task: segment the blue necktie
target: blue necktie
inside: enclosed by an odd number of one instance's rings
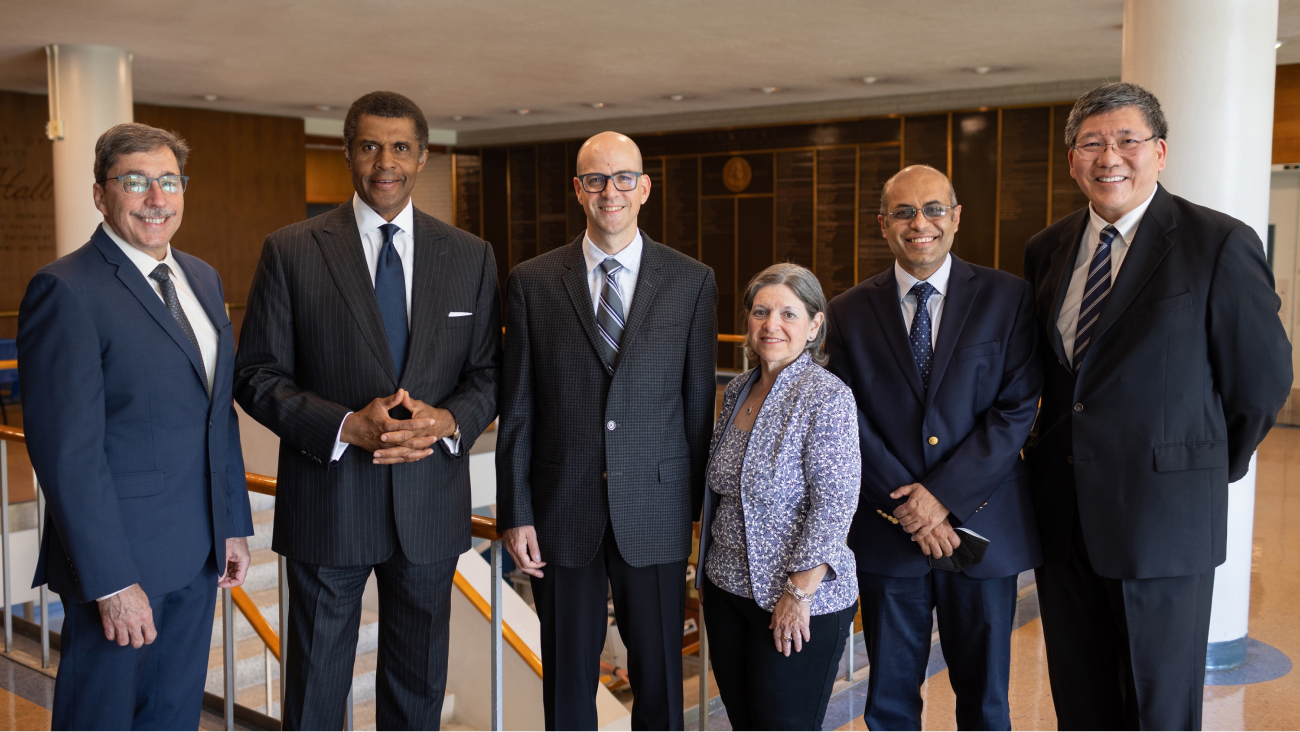
[[[1075,373],[1079,370],[1083,359],[1090,347],[1093,333],[1105,300],[1112,288],[1111,265],[1111,245],[1118,232],[1113,226],[1106,226],[1101,233],[1099,244],[1090,264],[1074,340],[1073,366]]]
[[[923,389],[928,390],[928,383],[933,363],[933,352],[931,340],[931,321],[927,306],[929,298],[936,292],[935,288],[927,282],[922,281],[915,284],[909,292],[916,298],[916,312],[912,321],[909,336],[910,345],[921,376]]]
[[[406,287],[402,260],[393,243],[393,237],[399,229],[397,225],[389,223],[379,227],[383,235],[383,239],[375,275],[375,292],[384,325],[395,370],[400,380],[403,369],[407,350],[408,332],[406,301]]]

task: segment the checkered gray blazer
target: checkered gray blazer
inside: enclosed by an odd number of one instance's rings
[[[681,560],[690,554],[692,521],[700,512],[716,390],[717,288],[712,269],[644,236],[644,248],[635,291],[613,375],[605,369],[582,249],[582,238],[516,266],[507,284],[505,355],[496,461],[499,527],[536,526],[543,561],[567,567],[582,567],[594,557],[610,520],[623,559],[635,567]]]

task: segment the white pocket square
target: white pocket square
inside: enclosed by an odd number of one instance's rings
[[[470,316],[474,314],[471,312],[466,312],[452,311],[454,312],[449,312],[448,317],[450,318]]]

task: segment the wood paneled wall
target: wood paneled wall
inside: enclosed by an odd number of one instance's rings
[[[222,276],[228,303],[244,304],[265,235],[305,218],[305,156],[303,123],[301,119],[138,104],[134,108],[135,121],[175,131],[188,141],[192,151],[185,171],[191,178],[185,197],[185,215],[173,245],[212,264]],[[43,133],[48,114],[46,97],[0,91],[0,312],[17,311],[28,281],[35,271],[54,258],[54,219],[52,190],[48,182],[52,174],[52,146]],[[0,317],[0,338],[16,335],[16,318]],[[243,310],[233,307],[230,314],[238,329]]]
[[[1276,66],[1274,121],[1272,157],[1273,164],[1300,163],[1300,63]]]
[[[725,333],[737,332],[742,288],[755,273],[777,261],[793,261],[813,269],[830,297],[891,266],[894,258],[880,232],[877,216],[883,183],[905,165],[926,163],[950,175],[962,206],[962,220],[953,251],[967,261],[1020,274],[1025,241],[1044,226],[1086,203],[1068,172],[1059,138],[1070,104],[935,113],[773,127],[638,136],[653,191],[638,220],[650,237],[712,266],[719,286],[719,329]],[[585,229],[585,216],[571,188],[578,141],[569,141],[457,150],[454,163],[456,224],[494,243],[503,283],[509,267],[574,240]],[[730,168],[748,171],[743,187],[724,172]],[[720,350],[720,366],[736,364],[731,348]]]

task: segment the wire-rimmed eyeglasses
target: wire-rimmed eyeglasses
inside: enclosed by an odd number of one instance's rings
[[[147,192],[153,183],[157,182],[160,190],[167,194],[184,193],[190,176],[167,174],[155,178],[139,174],[128,174],[99,180],[100,185],[107,183],[110,179],[118,181],[123,191],[128,194],[139,195]]]
[[[1088,160],[1096,159],[1108,148],[1113,146],[1118,154],[1126,157],[1134,155],[1144,143],[1157,139],[1156,134],[1145,139],[1127,138],[1114,142],[1092,141],[1077,145],[1072,148],[1081,158]]]
[[[940,219],[947,215],[954,207],[937,204],[928,204],[919,208],[908,206],[898,208],[884,215],[891,217],[897,221],[909,221],[914,219],[919,211],[923,215],[928,219]]]

